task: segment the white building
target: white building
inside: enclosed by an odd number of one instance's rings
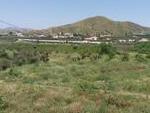
[[[55,39],[58,39],[60,37],[57,35],[53,35],[54,40]]]
[[[130,43],[137,41],[134,39],[130,39],[127,41],[132,42]]]
[[[44,35],[37,35],[38,38],[43,38],[47,36]]]
[[[143,38],[138,41],[140,42],[146,42],[150,41],[146,38]]]
[[[71,33],[65,33],[64,36],[72,38],[75,36]]]
[[[102,35],[101,33],[100,37],[102,38],[107,37],[112,37],[112,35],[110,34],[106,34]]]
[[[119,42],[122,43],[126,43],[128,41],[126,40],[120,39]]]
[[[93,37],[85,38],[85,40],[90,41],[97,41],[98,39],[99,38],[95,36]]]
[[[16,36],[19,37],[23,37],[25,36],[21,33],[16,32]]]
[[[107,41],[110,41],[112,39],[110,38],[106,38]]]

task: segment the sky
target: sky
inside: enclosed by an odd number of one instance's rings
[[[139,24],[142,25],[150,27],[150,0],[0,0],[0,20],[3,20],[9,23],[16,25],[20,27],[27,28],[41,29],[50,27],[73,23],[74,22],[84,19],[88,17],[99,16],[104,16],[117,21],[131,21]],[[6,25],[4,25],[0,23],[0,27],[4,27]]]

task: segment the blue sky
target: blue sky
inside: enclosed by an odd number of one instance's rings
[[[95,16],[105,16],[112,19],[116,20],[125,21],[127,20],[135,22],[145,26],[149,26],[150,28],[150,0],[0,0],[0,19],[4,20],[10,23],[12,23],[21,27],[34,28],[46,28],[52,26],[56,26],[74,22],[88,17]],[[1,23],[0,26],[2,26]]]

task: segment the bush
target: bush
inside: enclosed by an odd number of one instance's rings
[[[140,54],[138,54],[135,56],[136,60],[136,61],[141,62],[145,62],[147,60],[144,58],[145,57]]]
[[[150,42],[142,42],[144,43],[139,43],[134,46],[134,50],[140,53],[150,53]]]
[[[101,51],[100,49],[100,54],[109,54],[116,53],[116,48],[111,45],[107,44],[101,44],[100,47]]]
[[[47,62],[49,61],[49,56],[48,52],[43,52],[45,53],[41,53],[40,56],[40,60],[46,63]]]
[[[148,54],[147,53],[146,58],[150,59],[150,54]]]
[[[13,68],[11,68],[8,73],[10,76],[14,78],[14,77],[18,77],[21,76],[21,72],[20,72],[17,70]]]
[[[102,44],[101,43],[100,48],[99,54],[105,55],[104,54],[109,56],[110,59],[112,59],[115,55],[117,52],[116,48],[111,45],[107,44]]]
[[[36,56],[32,56],[29,60],[29,63],[32,64],[40,61],[40,59],[38,55],[34,55]],[[47,61],[46,59],[45,62]]]
[[[121,61],[129,61],[129,54],[127,53],[123,53],[123,55],[121,59]]]
[[[12,66],[21,66],[25,64],[31,64],[36,63],[40,61],[47,62],[49,61],[49,56],[48,52],[45,52],[44,50],[44,52],[39,49],[35,48],[34,49],[32,48],[25,47],[22,45],[16,47],[12,46],[9,48],[0,50],[0,70],[4,70],[11,67]]]
[[[96,53],[94,53],[90,55],[91,62],[92,61],[94,61],[99,59],[100,57],[100,55]]]
[[[13,65],[22,66],[24,64],[26,64],[27,58],[26,60],[26,56],[21,55],[17,55],[16,58],[13,59]]]
[[[72,55],[71,53],[70,59],[75,62],[79,61],[83,58],[82,57],[81,55],[77,53],[73,53]]]
[[[0,59],[0,70],[3,71],[1,70],[6,70],[6,69],[11,67],[12,66],[12,62],[10,60],[3,58],[4,59]]]
[[[7,106],[6,102],[5,102],[3,97],[1,95],[0,98],[0,113],[2,113],[2,111],[4,111],[7,107]]]
[[[120,96],[114,95],[109,95],[105,100],[108,106],[109,105],[113,105],[119,108],[124,108],[132,106],[131,105],[131,103],[127,101],[126,100],[126,99],[118,97]]]
[[[91,53],[87,51],[86,51],[82,53],[81,54],[81,59],[85,59],[89,57],[90,57]]]
[[[86,81],[80,81],[77,85],[77,90],[82,92],[93,93],[97,90],[97,88],[93,83]]]
[[[4,58],[13,59],[14,57],[14,52],[9,50],[5,50],[6,57]]]
[[[108,104],[105,102],[104,98],[97,112],[98,113],[108,113]]]
[[[4,49],[3,49],[1,50],[0,51],[0,57],[3,58],[7,58],[7,55]]]

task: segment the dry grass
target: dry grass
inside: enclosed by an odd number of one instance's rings
[[[150,61],[144,62],[139,62],[131,60],[124,62],[121,61],[121,56],[115,56],[112,60],[108,60],[105,55],[95,61],[88,58],[77,61],[73,61],[70,57],[69,53],[52,53],[48,56],[50,57],[50,61],[46,63],[30,64],[25,65],[20,67],[13,67],[14,72],[17,71],[18,76],[13,76],[9,75],[10,69],[0,72],[0,98],[2,95],[3,100],[1,105],[6,105],[5,109],[1,110],[0,109],[0,113],[51,113],[136,113],[150,113],[150,97],[149,99],[150,91],[150,84],[149,80],[150,76]],[[131,58],[132,54],[131,52],[130,56]]]

